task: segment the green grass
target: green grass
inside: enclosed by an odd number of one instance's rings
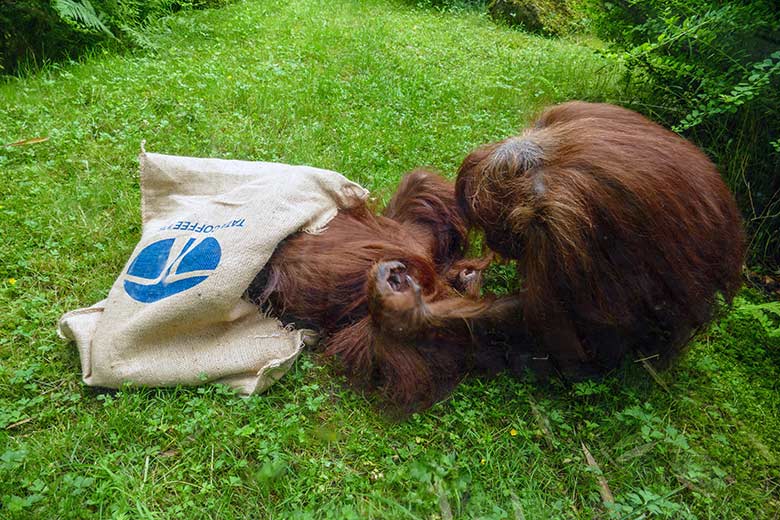
[[[291,2],[244,1],[223,9],[175,16],[154,27],[149,49],[125,55],[97,52],[83,63],[53,66],[27,78],[0,85],[0,143],[47,136],[48,142],[0,149],[0,494],[2,518],[450,518],[777,518],[780,513],[780,339],[770,314],[743,301],[698,339],[676,368],[661,374],[671,393],[651,381],[641,368],[630,367],[601,382],[544,387],[503,377],[490,381],[468,380],[449,400],[403,422],[392,422],[308,352],[267,394],[242,400],[223,387],[133,390],[104,395],[81,384],[76,348],[55,337],[55,322],[63,312],[103,299],[140,235],[139,195],[136,156],[142,137],[151,152],[303,163],[341,171],[385,199],[405,170],[426,164],[452,175],[469,149],[517,130],[543,105],[572,98],[618,99],[617,67],[581,44],[533,37],[497,26],[475,13],[442,14],[401,3],[299,0]],[[598,471],[586,464],[581,443],[589,448],[618,503],[605,508],[599,494]]]

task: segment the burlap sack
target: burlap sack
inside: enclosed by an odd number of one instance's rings
[[[209,382],[226,383],[244,395],[263,391],[285,373],[302,349],[302,332],[283,328],[276,318],[262,315],[258,308],[242,299],[242,295],[281,240],[297,231],[315,233],[322,230],[341,208],[354,206],[368,195],[365,189],[334,172],[310,167],[270,163],[178,157],[141,152],[140,161],[143,230],[141,239],[106,299],[91,307],[64,314],[59,323],[59,334],[76,342],[79,350],[84,382],[88,385],[115,388],[127,382],[147,386],[193,385]]]

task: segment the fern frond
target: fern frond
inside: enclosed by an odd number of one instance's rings
[[[82,29],[93,32],[102,32],[112,37],[115,36],[102,21],[99,14],[95,10],[89,0],[53,0],[51,5],[62,19],[73,24]]]

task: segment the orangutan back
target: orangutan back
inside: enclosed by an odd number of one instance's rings
[[[566,374],[589,374],[614,368],[631,349],[667,362],[687,343],[693,333],[710,320],[720,293],[729,301],[741,285],[740,273],[745,251],[745,239],[737,206],[712,162],[693,144],[632,111],[612,105],[571,102],[549,109],[524,133],[473,151],[461,166],[457,186],[459,202],[470,221],[484,230],[488,246],[506,257],[516,259],[523,282],[521,326],[527,326]]]

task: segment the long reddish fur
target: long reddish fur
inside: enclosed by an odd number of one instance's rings
[[[353,385],[376,391],[403,412],[425,407],[444,397],[472,367],[471,320],[481,318],[490,305],[490,301],[478,299],[480,271],[487,266],[487,259],[464,259],[467,244],[467,224],[455,200],[454,183],[422,169],[406,175],[381,215],[377,215],[366,205],[339,212],[321,234],[298,233],[280,245],[249,292],[250,298],[259,303],[270,302],[274,310],[287,320],[319,329],[324,337],[324,355],[337,359]],[[425,305],[421,308],[415,300],[413,290],[395,294],[381,293],[376,283],[378,264],[390,261],[400,261],[419,286]],[[475,274],[464,283],[462,273],[471,271]]]
[[[633,111],[607,104],[570,102],[547,109],[523,134],[477,148],[460,166],[456,187],[458,203],[470,222],[483,230],[488,246],[506,258],[515,260],[523,283],[516,315],[503,325],[509,330],[527,331],[537,339],[537,353],[547,356],[562,373],[576,379],[614,369],[632,351],[667,363],[712,316],[720,293],[728,302],[741,285],[741,268],[745,251],[745,237],[736,203],[710,160],[694,145]]]

